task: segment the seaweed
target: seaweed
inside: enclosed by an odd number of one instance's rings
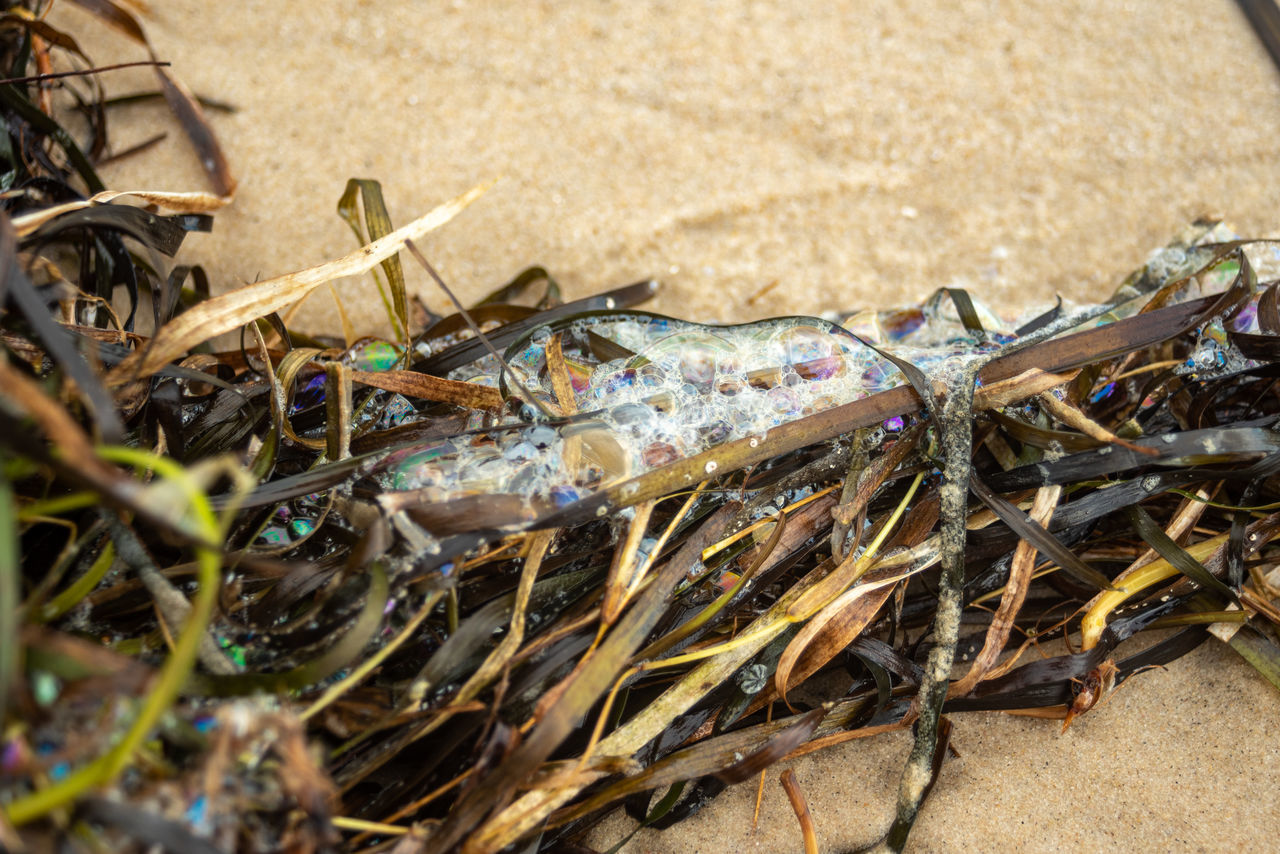
[[[90,67],[77,42],[16,7],[3,38],[4,199],[0,225],[0,703],[6,740],[0,772],[0,843],[21,851],[76,838],[109,850],[321,851],[581,850],[587,830],[618,806],[652,828],[676,824],[731,786],[798,756],[850,740],[913,728],[915,741],[883,846],[901,851],[932,788],[944,786],[951,727],[969,710],[1028,712],[1072,724],[1129,679],[1217,637],[1280,687],[1275,536],[1280,527],[1275,246],[1236,238],[1216,223],[1198,223],[1098,306],[1005,328],[964,291],[948,288],[919,308],[716,327],[638,310],[658,286],[650,280],[567,302],[549,271],[534,265],[469,308],[458,302],[415,244],[480,198],[481,186],[397,228],[379,182],[352,178],[338,203],[360,246],[341,259],[213,295],[205,272],[170,260],[235,187],[195,99],[164,71],[161,87],[209,166],[215,193],[105,192],[92,164],[110,154],[101,91],[70,99],[94,119],[84,146],[64,130],[42,87],[82,85],[82,76],[47,71],[51,50]],[[290,308],[322,285],[369,272],[384,296],[390,338],[325,337],[290,327]],[[422,317],[411,311],[401,249],[450,296],[456,313]],[[780,777],[810,851],[820,835],[794,777]],[[139,23],[116,3],[81,3],[146,46]]]

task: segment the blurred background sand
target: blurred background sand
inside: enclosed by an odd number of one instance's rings
[[[480,297],[531,263],[547,266],[572,298],[653,275],[664,285],[652,309],[694,319],[727,320],[916,302],[941,286],[962,286],[1005,315],[1062,296],[1095,301],[1194,216],[1217,211],[1251,237],[1280,232],[1280,79],[1234,4],[1225,0],[1146,2],[828,2],[820,5],[749,2],[516,2],[152,0],[145,21],[158,53],[192,89],[238,108],[212,117],[241,185],[234,205],[217,215],[214,234],[191,236],[180,257],[206,266],[218,291],[336,257],[355,247],[334,209],[348,176],[380,179],[394,222],[401,224],[478,183],[501,178],[480,201],[422,246],[464,301]],[[1163,671],[1144,673],[1062,736],[1058,724],[984,714],[956,718],[955,747],[912,838],[913,850],[1220,850],[1265,846],[1280,835],[1280,743],[1275,736],[1280,694],[1216,641]],[[857,742],[794,763],[826,851],[840,851],[873,840],[887,825],[908,741],[902,736]],[[755,785],[736,786],[699,815],[670,831],[641,833],[627,851],[799,850],[795,819],[771,773],[758,828],[751,827]],[[118,151],[165,128],[171,137],[156,149],[103,170],[110,188],[203,189],[199,167],[162,106],[136,106],[114,113],[113,142]],[[142,52],[65,2],[56,13],[98,63],[144,58]],[[359,332],[383,331],[382,309],[368,280],[340,287]],[[338,333],[331,298],[321,289],[294,322],[302,330]],[[148,72],[110,75],[113,94],[155,87]],[[446,302],[409,264],[410,289],[437,310]],[[624,835],[629,823],[615,817],[592,838],[604,848]]]

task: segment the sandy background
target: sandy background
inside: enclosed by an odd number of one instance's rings
[[[148,34],[188,86],[239,108],[213,118],[241,184],[236,202],[217,217],[215,234],[190,237],[182,258],[205,264],[220,289],[348,253],[353,238],[333,211],[348,176],[379,178],[397,224],[491,177],[502,179],[480,202],[425,242],[424,250],[464,298],[481,296],[530,263],[541,263],[558,275],[570,298],[653,275],[665,286],[652,308],[696,319],[728,320],[914,302],[943,285],[961,285],[1004,313],[1054,296],[1095,300],[1191,218],[1217,210],[1250,236],[1280,231],[1280,79],[1232,2],[828,2],[824,4],[524,2],[149,0]],[[1210,645],[1162,672],[1145,673],[1062,737],[1056,725],[994,715],[961,716],[953,737],[962,757],[948,764],[912,838],[914,850],[1220,850],[1261,847],[1280,834],[1279,694],[1226,648]],[[900,737],[857,743],[795,763],[826,850],[839,851],[875,838],[886,826],[907,741]],[[739,787],[672,832],[639,835],[629,851],[799,850],[795,821],[772,773],[758,830],[750,828],[754,784]],[[103,170],[111,188],[195,189],[204,187],[197,165],[161,107],[134,107],[115,114],[114,143],[120,150],[166,127],[172,138],[154,151]],[[99,63],[142,58],[140,52],[63,2],[57,14]],[[379,307],[368,282],[343,286],[360,331],[379,331]],[[330,299],[318,294],[299,319],[298,328],[338,332]],[[153,87],[147,73],[117,72],[108,82],[115,93]],[[411,288],[438,309],[444,301],[411,269]],[[626,832],[618,819],[594,838],[605,846]]]

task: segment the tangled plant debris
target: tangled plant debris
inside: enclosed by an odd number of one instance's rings
[[[916,740],[884,846],[899,850],[945,759],[951,716],[970,710],[1012,710],[1073,722],[1137,672],[1176,659],[1214,635],[1280,686],[1276,555],[1280,332],[1274,243],[1236,239],[1217,223],[1197,223],[1098,306],[1055,309],[1010,328],[960,290],[944,290],[920,308],[714,327],[640,311],[651,281],[566,303],[550,273],[534,267],[468,310],[436,317],[408,299],[401,249],[428,268],[413,242],[462,211],[478,189],[396,230],[376,181],[351,180],[338,205],[362,247],[339,260],[212,297],[204,272],[166,261],[235,189],[196,100],[157,65],[161,89],[209,167],[213,193],[106,193],[91,164],[107,153],[107,104],[90,75],[51,78],[52,59],[90,65],[72,38],[43,22],[30,3],[5,13],[0,313],[0,844],[18,852],[68,844],[106,850],[313,851],[564,850],[618,806],[644,826],[667,827],[695,812],[727,786],[821,747],[914,726]],[[279,314],[327,281],[366,272],[375,276],[394,333],[389,339],[309,336]],[[141,27],[113,3],[82,3],[145,45]],[[818,844],[802,791],[785,779],[808,850]],[[83,119],[84,147],[58,122]],[[216,350],[210,341],[238,331],[241,346]]]

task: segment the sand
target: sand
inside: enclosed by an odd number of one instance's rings
[[[354,239],[333,211],[348,176],[378,178],[398,224],[481,182],[500,178],[483,199],[423,244],[439,271],[466,299],[480,296],[534,262],[553,270],[570,298],[655,275],[664,286],[651,308],[694,319],[731,320],[918,301],[940,286],[963,286],[1004,314],[1061,296],[1095,301],[1193,216],[1218,211],[1248,235],[1276,234],[1280,151],[1280,79],[1234,5],[1226,0],[1149,3],[851,2],[522,3],[152,0],[146,23],[159,53],[192,88],[238,107],[213,119],[241,184],[234,204],[217,216],[215,233],[190,237],[181,258],[206,265],[218,290],[346,254]],[[913,850],[1219,850],[1265,846],[1280,833],[1280,750],[1274,730],[1280,695],[1228,649],[1213,644],[1161,671],[1142,674],[1064,736],[1055,724],[988,714],[959,717],[954,738],[962,757],[948,764],[911,840]],[[887,826],[906,738],[858,742],[794,763],[826,850],[839,851],[872,839]],[[737,786],[697,817],[666,833],[641,833],[627,851],[799,850],[797,827],[772,774],[758,828],[751,828],[754,785]],[[197,164],[161,107],[134,107],[116,113],[112,135],[117,151],[164,128],[172,137],[156,149],[103,170],[111,188],[197,189],[204,186]],[[142,58],[141,52],[64,2],[57,13],[99,63]],[[370,282],[347,282],[340,289],[360,332],[380,332],[383,320]],[[338,332],[331,299],[321,290],[295,321],[301,329]],[[151,87],[147,72],[116,72],[108,82],[113,93]],[[415,270],[410,289],[436,309],[445,302]],[[592,839],[605,847],[626,832],[616,818]]]

